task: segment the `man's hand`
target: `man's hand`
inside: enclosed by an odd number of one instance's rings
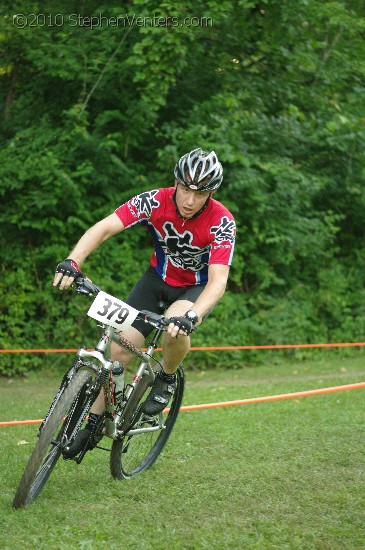
[[[53,286],[59,286],[60,290],[63,290],[68,288],[73,284],[74,280],[80,277],[85,277],[81,271],[77,263],[73,260],[69,258],[58,264],[53,282]]]
[[[194,329],[194,323],[184,316],[185,317],[171,317],[170,322],[168,326],[167,333],[172,337],[184,336],[188,336]]]

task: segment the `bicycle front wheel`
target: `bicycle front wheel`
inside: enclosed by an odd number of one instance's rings
[[[70,381],[47,420],[40,433],[38,441],[29,460],[19,484],[13,502],[13,508],[23,508],[35,500],[43,488],[57,462],[61,455],[63,446],[79,421],[81,412],[88,397],[86,392],[91,380],[90,372],[79,370]]]
[[[177,371],[177,387],[170,403],[167,415],[160,414],[153,417],[142,414],[131,430],[122,439],[114,441],[112,446],[110,460],[110,467],[112,476],[116,479],[128,479],[146,470],[151,467],[161,452],[170,435],[177,418],[183,397],[185,380],[184,370],[181,365]]]

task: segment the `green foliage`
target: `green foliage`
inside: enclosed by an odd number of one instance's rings
[[[92,330],[85,318],[86,301],[70,293],[64,296],[50,286],[55,265],[62,260],[85,230],[134,194],[146,189],[172,184],[172,169],[179,155],[198,145],[216,150],[224,165],[225,181],[217,197],[233,211],[238,225],[238,239],[228,293],[195,338],[195,345],[289,343],[296,342],[362,340],[365,329],[364,294],[364,140],[363,97],[365,89],[365,9],[362,2],[272,0],[259,3],[246,0],[163,2],[135,0],[123,4],[115,1],[100,5],[95,2],[30,2],[26,13],[44,14],[21,28],[14,23],[13,14],[25,12],[21,4],[5,3],[1,27],[0,99],[3,105],[0,126],[0,144],[1,348],[75,347],[82,338],[91,338]],[[110,292],[123,297],[147,264],[151,245],[142,227],[110,240],[85,262],[84,268],[90,277]],[[13,355],[0,356],[0,373],[10,374],[37,367],[42,358]],[[217,362],[239,364],[238,356],[230,353]],[[213,358],[202,354],[198,364],[209,364]]]

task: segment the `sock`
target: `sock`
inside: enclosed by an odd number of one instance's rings
[[[85,428],[91,430],[92,430],[100,417],[101,416],[95,413],[90,413],[89,416],[87,424]]]
[[[176,378],[176,373],[170,374],[165,373],[165,371],[161,370],[160,373],[160,378],[165,381],[171,383],[175,382]]]

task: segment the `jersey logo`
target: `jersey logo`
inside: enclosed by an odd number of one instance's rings
[[[223,216],[219,226],[215,226],[211,228],[211,233],[215,234],[215,242],[220,243],[226,241],[231,242],[229,243],[234,244],[235,240],[235,223],[232,219],[231,221],[227,216]]]
[[[137,211],[134,213],[131,207],[130,210],[135,217],[136,213],[138,217],[144,217],[150,218],[151,214],[153,208],[157,208],[160,206],[160,202],[155,199],[155,196],[158,192],[158,190],[151,191],[145,192],[134,197],[131,201],[131,206]]]
[[[166,255],[173,266],[184,269],[189,269],[195,271],[200,271],[208,263],[202,261],[202,255],[203,255],[209,252],[209,245],[202,249],[192,244],[193,238],[193,234],[187,230],[180,234],[173,225],[172,222],[166,222],[163,226],[166,235],[164,240],[160,240],[160,244]]]

